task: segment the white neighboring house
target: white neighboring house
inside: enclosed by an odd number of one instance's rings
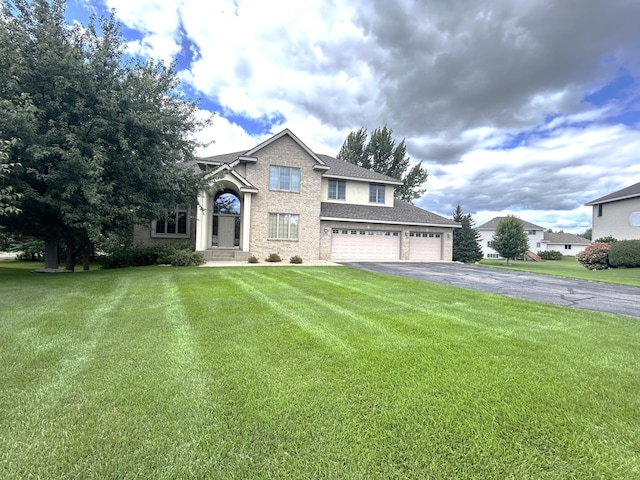
[[[619,240],[633,240],[640,239],[640,183],[635,184],[589,202],[584,205],[588,206],[592,206],[592,238],[595,239],[611,236]]]
[[[560,233],[550,232],[544,232],[544,236],[541,249],[540,248],[535,251],[558,251],[566,256],[574,256],[578,253],[583,251],[591,242],[591,241],[583,237],[569,233],[559,232]]]
[[[528,234],[529,246],[529,250],[534,253],[555,250],[567,256],[573,256],[582,251],[592,242],[588,239],[569,233],[560,233],[546,232],[544,228],[526,221],[521,220],[524,230]],[[506,217],[497,217],[476,228],[480,234],[479,242],[483,252],[484,258],[490,258],[495,259],[502,258],[496,251],[491,248],[491,240],[496,231],[497,225]]]

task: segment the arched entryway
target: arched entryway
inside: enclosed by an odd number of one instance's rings
[[[241,224],[241,202],[237,195],[232,190],[224,190],[216,194],[213,205],[213,220],[212,229],[211,246],[215,248],[237,248],[240,246]]]

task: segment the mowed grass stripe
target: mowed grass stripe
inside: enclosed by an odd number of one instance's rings
[[[39,426],[27,420],[42,404],[20,396],[20,382],[3,374],[2,405],[15,405],[10,417],[0,414],[0,432],[8,425],[24,425],[28,431],[0,435],[0,476],[58,478],[588,478],[634,478],[638,476],[640,386],[637,320],[554,307],[337,267],[183,269],[159,267],[73,275],[83,281],[57,280],[41,285],[63,297],[96,298],[93,302],[71,302],[78,318],[89,318],[117,281],[128,279],[129,285],[97,336],[90,361],[72,378],[78,394],[48,417],[47,443],[25,454],[16,443],[37,436]],[[16,309],[10,327],[0,323],[0,342],[35,323]],[[29,355],[26,349],[18,356],[8,356],[0,349],[0,360],[13,359],[16,373],[28,374]],[[40,279],[23,277],[24,291],[38,291]],[[65,327],[62,321],[60,334],[83,339],[86,332]],[[36,330],[42,345],[53,337]],[[40,374],[51,373],[43,363]]]

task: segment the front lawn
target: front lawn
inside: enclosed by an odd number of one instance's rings
[[[530,261],[516,261],[510,260],[508,265],[504,259],[497,260],[493,259],[485,259],[481,260],[480,265],[522,271],[560,276],[580,279],[634,286],[640,286],[640,268],[613,268],[605,270],[589,270],[583,266],[573,257],[565,256],[561,260],[555,261],[544,261],[540,262]]]
[[[307,267],[195,268],[151,267],[45,275],[30,273],[23,263],[0,261],[0,478],[126,478],[430,479],[529,479],[640,478],[640,330],[637,319],[546,305],[343,267]]]

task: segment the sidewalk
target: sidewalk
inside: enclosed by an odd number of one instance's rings
[[[340,266],[340,264],[329,261],[317,260],[306,262],[301,263],[303,264],[293,264],[285,261],[279,262],[270,262],[262,261],[258,263],[250,263],[246,261],[210,261],[200,266],[202,267],[257,267],[264,266],[268,267],[287,266],[291,267],[320,266]]]

